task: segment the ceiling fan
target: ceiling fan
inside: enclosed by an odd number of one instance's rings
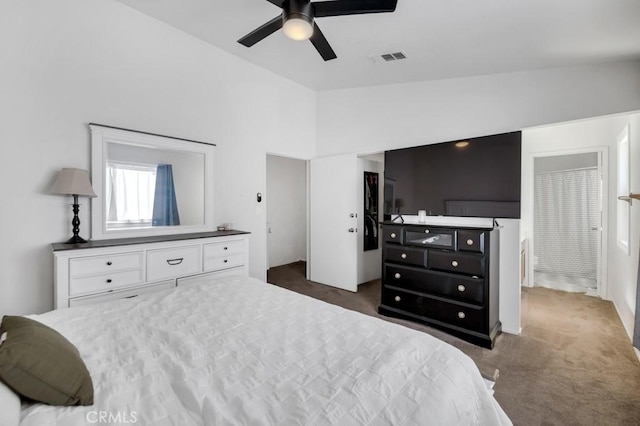
[[[324,17],[371,13],[394,12],[398,0],[341,0],[312,2],[308,0],[266,0],[282,9],[282,14],[271,20],[237,41],[248,48],[282,28],[285,35],[294,40],[310,40],[313,45],[326,62],[337,57],[327,40],[314,21],[315,17]]]

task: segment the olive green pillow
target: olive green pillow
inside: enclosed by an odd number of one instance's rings
[[[4,316],[0,325],[0,335],[6,333],[4,341],[0,345],[0,380],[15,392],[26,398],[47,404],[68,406],[93,404],[93,386],[90,375],[75,346],[56,331],[34,320],[17,316]]]

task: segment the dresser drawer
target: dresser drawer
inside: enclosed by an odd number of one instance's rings
[[[485,253],[485,232],[481,231],[467,230],[458,230],[458,250],[463,251],[468,251],[472,252]]]
[[[203,283],[207,284],[216,279],[221,277],[241,275],[245,275],[244,268],[238,267],[236,268],[226,269],[219,271],[200,274],[182,278],[177,279],[177,286],[199,284]]]
[[[204,271],[214,271],[232,268],[242,266],[244,262],[244,254],[237,254],[233,255],[229,255],[221,257],[204,258]]]
[[[454,252],[450,252],[430,250],[428,256],[428,263],[430,268],[459,273],[485,277],[485,260],[484,256]]]
[[[384,242],[402,244],[403,242],[403,231],[401,226],[393,226],[385,225],[383,228],[383,238]]]
[[[127,298],[133,298],[143,294],[153,293],[162,290],[173,288],[175,287],[175,282],[171,280],[168,281],[151,285],[143,286],[131,289],[118,291],[113,291],[105,294],[83,297],[69,299],[69,306],[78,306],[99,303],[111,300]]]
[[[392,308],[399,309],[412,314],[421,316],[451,325],[478,332],[486,332],[484,308],[463,304],[451,303],[386,287],[382,291],[382,304]]]
[[[119,254],[73,258],[69,260],[69,272],[71,277],[92,274],[98,274],[137,268],[142,268],[143,260],[143,252],[139,252],[125,253]]]
[[[421,226],[422,227],[405,227],[404,234],[404,244],[408,245],[424,247],[429,247],[453,250],[456,249],[456,230],[447,229],[433,228]]]
[[[421,269],[390,264],[385,264],[384,269],[384,284],[405,288],[421,292],[451,298],[460,301],[482,305],[484,302],[484,279],[480,278],[474,278],[467,276],[442,272],[425,270]]]
[[[147,252],[147,281],[153,281],[185,275],[194,274],[201,271],[201,261],[200,254],[201,246],[194,245],[165,249],[151,250]]]
[[[71,277],[69,284],[69,295],[74,296],[91,293],[107,291],[132,285],[143,283],[143,274],[142,268],[138,269],[123,271],[118,271],[104,274],[92,275],[80,277]]]
[[[427,253],[425,249],[413,248],[390,245],[385,245],[385,261],[389,262],[402,263],[424,267],[427,267]]]
[[[244,247],[243,241],[238,240],[216,243],[204,244],[204,258],[215,257],[227,256],[229,255],[243,253]]]

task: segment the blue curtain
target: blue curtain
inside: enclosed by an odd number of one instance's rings
[[[159,164],[157,168],[154,200],[152,222],[152,226],[174,226],[180,224],[173,178],[172,165],[168,164]]]

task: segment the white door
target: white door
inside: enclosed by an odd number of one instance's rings
[[[310,280],[350,291],[357,292],[357,244],[360,233],[357,228],[358,195],[358,184],[363,182],[357,178],[357,158],[355,154],[349,154],[315,159],[310,161],[310,207],[309,212],[310,222],[310,251],[308,264]]]

